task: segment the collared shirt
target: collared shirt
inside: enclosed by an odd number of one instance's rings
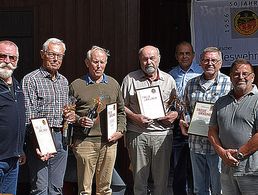
[[[63,122],[62,114],[64,106],[68,104],[68,94],[69,90],[68,83],[67,79],[62,75],[58,73],[56,74],[56,78],[52,81],[50,73],[46,71],[42,66],[40,68],[28,74],[23,78],[22,82],[22,86],[24,93],[25,97],[26,115],[26,124],[30,124],[30,119],[35,118],[43,117],[47,118],[50,127],[62,127],[62,120]]]
[[[106,107],[108,104],[117,103],[117,131],[125,132],[126,120],[124,109],[124,103],[120,88],[120,86],[117,81],[113,78],[109,76],[104,74],[100,83],[97,83],[91,79],[88,73],[87,74],[73,81],[70,86],[70,94],[77,99],[76,106],[76,114],[81,117],[87,115],[90,109],[94,107],[98,100],[99,104],[97,111],[99,113],[96,119],[94,119],[94,124],[89,133],[87,138],[92,137],[90,138],[95,139],[94,137],[98,137],[98,139],[102,139],[103,143],[107,141],[107,120]],[[75,123],[74,128],[74,138],[82,140],[86,139],[86,137],[82,130],[85,129],[80,125]]]
[[[202,74],[203,71],[200,65],[193,62],[187,71],[183,70],[180,65],[177,66],[172,69],[169,73],[175,80],[177,88],[178,94],[179,99],[181,100],[183,99],[184,91],[186,85],[189,80]],[[182,135],[181,130],[179,127],[179,122],[178,122],[175,124],[175,128],[173,133],[174,135],[174,140],[180,140],[182,143],[184,139],[187,143],[188,141],[188,137]]]
[[[90,73],[86,73],[86,75],[84,77],[85,81],[87,85],[96,83],[96,82],[92,80],[89,74]],[[103,74],[103,77],[101,81],[99,82],[102,83],[108,83],[107,75],[105,74]]]
[[[228,149],[238,149],[245,144],[257,133],[258,129],[258,88],[254,84],[252,90],[240,98],[241,99],[236,100],[233,94],[233,90],[228,93],[229,94],[218,99],[214,106],[209,126],[214,126],[219,129],[218,134],[223,148]],[[222,166],[222,172],[228,174],[232,169],[234,176],[253,175],[258,175],[258,152],[254,152],[239,163],[238,167],[231,167],[227,166],[223,161]]]
[[[159,75],[158,79],[151,81],[147,79],[144,73],[140,68],[139,70],[129,73],[124,79],[121,88],[122,92],[125,102],[125,106],[130,109],[133,113],[139,114],[141,113],[136,93],[136,90],[139,89],[147,87],[155,86],[159,86],[161,91],[161,95],[164,103],[168,101],[170,97],[172,97],[177,94],[176,93],[176,85],[174,80],[171,75],[168,74],[158,69]],[[132,122],[129,118],[128,121],[127,126],[127,130],[132,131],[134,131],[140,133],[145,132],[143,133],[162,134],[172,133],[172,131],[168,132],[172,128],[170,127],[165,127],[163,126],[155,120],[152,124],[145,128],[140,126],[133,121]],[[155,112],[155,110],[152,111]]]
[[[195,63],[192,63],[188,70],[186,71],[181,68],[180,65],[179,65],[175,67],[171,70],[170,69],[169,73],[175,80],[178,92],[178,96],[181,98],[182,98],[184,94],[184,90],[186,85],[189,80],[202,74],[203,71],[200,65]]]
[[[206,81],[208,81],[204,79],[204,74],[201,75],[190,80],[187,84],[185,88],[184,100],[188,106],[190,113],[192,113],[194,109],[195,104],[197,101],[211,103],[215,103],[219,97],[221,97],[225,95],[230,91],[232,87],[231,82],[229,77],[219,72],[215,80],[210,84],[208,88],[207,88]],[[211,154],[215,153],[214,149],[211,145],[207,137],[197,136],[199,135],[189,135],[189,144],[190,150],[195,152],[196,153],[205,154],[209,153]]]

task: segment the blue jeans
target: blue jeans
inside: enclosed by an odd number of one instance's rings
[[[62,136],[61,132],[53,132],[53,138],[56,146],[57,152],[54,156],[47,161],[43,161],[39,159],[36,153],[35,148],[32,143],[29,144],[28,153],[27,157],[28,161],[30,176],[31,190],[30,195],[58,195],[63,194],[62,192],[64,176],[67,162],[67,157],[68,153],[67,148],[63,146],[62,141]]]
[[[219,195],[221,194],[220,173],[220,160],[218,155],[216,154],[205,154],[207,155],[195,153],[192,151],[190,151],[191,160],[193,173],[194,191],[195,195],[209,195],[211,191],[211,195]]]
[[[3,159],[5,160],[0,160],[0,194],[11,194],[15,195],[16,193],[18,176],[19,166],[18,161],[18,157],[11,157],[13,158]]]

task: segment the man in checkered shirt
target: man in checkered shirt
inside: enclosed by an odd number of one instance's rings
[[[49,38],[43,45],[43,49],[41,50],[42,66],[28,74],[23,78],[22,85],[25,97],[26,115],[26,122],[29,132],[30,119],[43,117],[46,118],[51,129],[57,152],[56,154],[49,154],[43,155],[35,144],[36,142],[35,137],[29,135],[28,144],[28,150],[27,155],[30,174],[31,190],[31,194],[52,195],[62,194],[62,189],[67,160],[67,146],[64,146],[62,142],[62,137],[63,111],[64,107],[68,104],[68,96],[69,88],[67,79],[62,75],[58,71],[61,66],[65,51],[65,45],[61,40],[54,38]],[[70,112],[63,117],[71,120],[75,120],[75,114],[73,115],[74,119],[71,118]]]
[[[225,95],[229,92],[232,87],[231,85],[230,78],[224,74],[220,73],[220,69],[222,65],[222,55],[219,49],[215,47],[209,47],[203,50],[201,55],[200,64],[203,70],[203,74],[188,81],[185,90],[184,96],[184,100],[187,106],[187,110],[192,114],[194,109],[195,103],[198,102],[215,103],[218,98]],[[193,174],[194,189],[194,193],[198,195],[209,195],[211,191],[211,193],[216,195],[221,194],[220,175],[220,160],[214,149],[210,143],[207,137],[202,136],[198,135],[189,134],[189,142],[190,152]],[[185,121],[181,120],[180,122],[180,126],[183,134],[187,134],[188,125]]]

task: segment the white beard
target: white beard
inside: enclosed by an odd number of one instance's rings
[[[150,75],[156,71],[154,70],[156,70],[154,66],[150,64],[151,65],[148,65],[145,69],[145,74],[146,72],[149,76]]]
[[[0,77],[4,79],[10,78],[12,76],[13,72],[16,68],[17,67],[13,66],[14,65],[10,63],[6,64],[5,62],[1,62],[3,63],[0,63]],[[5,67],[11,68],[9,69],[5,69]]]
[[[0,77],[4,79],[6,79],[11,77],[13,73],[13,70],[7,70],[0,68]]]

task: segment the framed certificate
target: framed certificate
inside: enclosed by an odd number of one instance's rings
[[[201,102],[196,102],[196,103],[192,117],[188,131],[189,134],[193,134],[201,136],[208,136],[209,123],[213,108],[214,104]]]
[[[35,119],[31,119],[33,129],[38,143],[39,148],[42,154],[44,155],[48,153],[55,153],[57,152],[56,149],[53,139],[52,134],[50,129],[46,118],[37,118]]]
[[[111,103],[113,104],[108,104],[107,107],[107,138],[109,139],[112,135],[114,133],[117,131],[117,103]]]
[[[165,111],[161,94],[159,86],[154,86],[145,88],[137,89],[136,91],[138,100],[141,113],[143,115],[151,119],[155,119],[166,116],[165,115]]]

